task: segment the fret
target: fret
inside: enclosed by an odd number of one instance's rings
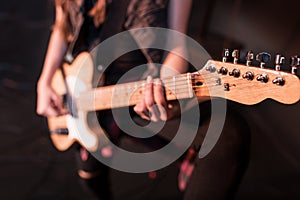
[[[173,76],[173,91],[172,91],[175,96],[176,96],[176,76]]]
[[[135,92],[138,88],[138,83],[136,82],[134,82],[134,90]]]
[[[146,88],[146,81],[140,81],[120,84],[96,88],[90,91],[82,92],[78,98],[77,102],[79,109],[88,111],[109,109],[114,108],[136,105],[143,96]],[[191,82],[191,74],[185,74],[168,78],[162,81],[166,89],[166,96],[167,100],[171,100],[187,98],[193,97],[193,92]]]
[[[128,105],[130,105],[132,100],[130,100],[134,98],[134,94],[136,90],[135,87],[136,89],[136,85],[135,83],[131,83],[127,85],[127,87],[126,98],[125,98],[127,106]]]
[[[191,78],[191,73],[187,73],[187,81],[188,93],[188,97],[191,98],[193,97],[193,92]]]

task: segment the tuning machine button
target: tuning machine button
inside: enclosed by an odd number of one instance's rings
[[[285,81],[283,77],[281,76],[279,76],[275,78],[272,82],[275,84],[280,85],[278,86],[283,86],[285,83]]]
[[[270,54],[265,52],[262,52],[256,55],[256,59],[259,63],[260,61],[260,68],[265,68],[266,63],[270,61],[271,60],[271,56]]]
[[[292,56],[290,59],[291,73],[293,74],[297,74],[297,71],[300,64],[300,58],[297,56]]]
[[[281,56],[283,55],[277,54],[275,57],[275,69],[276,71],[280,71],[281,70],[281,66],[283,65],[285,61],[285,57]]]
[[[227,62],[228,59],[230,54],[229,49],[225,48],[227,49],[224,49],[223,54],[222,62]]]
[[[246,73],[242,75],[243,78],[249,80],[253,80],[254,78],[254,73],[251,71],[247,71]]]
[[[262,82],[267,83],[269,79],[268,75],[265,73],[263,73],[257,77],[257,80]]]
[[[236,50],[236,49],[232,52],[233,62],[234,64],[238,64],[239,56],[239,50]]]
[[[234,77],[237,78],[240,76],[240,70],[236,68],[231,71],[233,72],[229,72],[229,75]]]
[[[217,72],[220,74],[225,75],[228,73],[228,69],[225,67],[221,67]]]
[[[254,58],[254,55],[253,50],[252,52],[251,50],[247,52],[246,55],[246,66],[250,66],[251,65]]]

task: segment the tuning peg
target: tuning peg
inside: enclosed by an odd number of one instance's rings
[[[256,59],[259,63],[260,61],[260,67],[263,68],[264,68],[266,63],[270,61],[271,57],[271,56],[270,54],[265,52],[262,52],[256,55]]]
[[[234,64],[237,64],[239,59],[239,50],[235,49],[232,53],[233,61]]]
[[[275,84],[280,85],[278,86],[283,86],[285,83],[285,79],[281,76],[279,76],[275,78],[272,82]]]
[[[237,78],[240,76],[240,70],[236,68],[234,69],[230,72],[229,71],[229,75],[234,77]]]
[[[251,50],[247,52],[246,55],[246,65],[249,66],[251,65],[254,58],[254,55],[253,50],[252,52]]]
[[[229,49],[225,48],[227,49],[224,49],[223,54],[222,62],[227,62],[227,60],[229,56],[230,52],[229,53]]]
[[[253,80],[254,78],[254,73],[251,71],[247,71],[246,73],[242,75],[243,78],[249,80]]]
[[[262,82],[267,83],[269,79],[268,75],[265,73],[260,74],[257,78],[257,80]]]
[[[285,61],[285,57],[281,56],[283,55],[277,54],[275,58],[275,70],[277,71],[281,70],[281,66],[283,65]]]
[[[221,68],[217,70],[217,73],[224,75],[226,75],[228,73],[228,69],[225,67],[221,67]]]
[[[290,59],[291,73],[293,74],[297,74],[297,71],[300,64],[300,58],[297,56],[292,56]]]

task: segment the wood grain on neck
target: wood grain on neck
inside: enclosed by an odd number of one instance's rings
[[[109,109],[122,107],[133,106],[137,104],[144,96],[144,92],[147,82],[145,81],[139,81],[135,82],[125,83],[115,85],[96,88],[90,91],[84,92],[77,98],[76,103],[79,110],[92,111]],[[191,77],[191,73],[183,74],[162,80],[163,85],[165,88],[165,94],[168,101],[180,99],[190,98],[194,96]],[[153,83],[155,84],[156,80],[154,78]]]

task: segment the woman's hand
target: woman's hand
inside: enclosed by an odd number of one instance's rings
[[[67,112],[63,107],[63,101],[62,97],[57,94],[52,88],[50,84],[44,84],[40,83],[38,84],[37,93],[37,105],[36,112],[40,115],[48,117],[53,117],[62,115],[67,113]]]
[[[167,102],[165,96],[164,88],[161,81],[158,79],[153,83],[152,77],[148,77],[147,81],[147,85],[145,89],[145,94],[143,99],[134,107],[134,111],[142,117],[143,119],[155,121],[162,120],[166,121],[176,116],[180,115],[180,106],[177,101],[170,103]],[[177,44],[180,44],[167,54],[160,72],[161,78],[168,77],[187,72],[188,68],[188,62],[184,58],[187,53],[185,39],[181,38],[177,38]],[[171,0],[169,6],[169,12],[168,20],[169,28],[173,30],[178,31],[184,34],[187,32],[188,22],[189,17],[192,4],[192,0],[188,0],[184,1],[180,0]],[[174,42],[174,38],[170,37],[166,44]]]
[[[144,98],[142,98],[140,102],[138,102],[134,108],[134,110],[140,117],[144,119],[149,120],[156,122],[160,120],[161,120],[165,121],[170,119],[176,115],[180,113],[176,112],[180,110],[177,109],[178,105],[179,104],[172,104],[167,102],[163,85],[161,80],[157,78],[154,82],[151,76],[148,76],[147,80],[147,84],[145,88],[144,94]]]

